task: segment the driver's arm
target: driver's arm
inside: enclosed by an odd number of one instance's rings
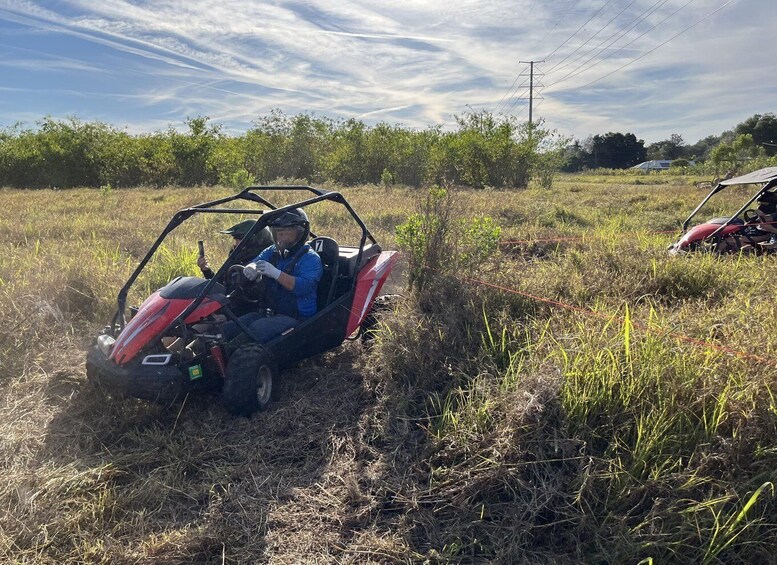
[[[295,270],[296,277],[290,276],[292,287],[283,287],[291,291],[298,297],[305,297],[315,292],[317,285],[323,274],[323,266],[320,258],[314,251],[310,251],[300,259]],[[279,283],[284,284],[279,279]]]
[[[277,281],[287,290],[292,291],[298,296],[306,296],[314,290],[323,273],[323,266],[320,257],[311,251],[301,258],[297,265],[296,271],[297,275],[296,277],[290,275],[282,271]]]
[[[285,288],[286,290],[293,291],[296,283],[296,278],[284,272],[281,272],[277,280],[279,284]]]
[[[775,224],[775,218],[777,218],[777,214],[766,214],[757,209],[760,222],[759,228],[764,231],[772,232],[773,233],[777,233],[777,224]]]
[[[215,273],[211,268],[207,259],[205,256],[202,256],[197,258],[197,264],[200,269],[202,273],[204,278],[208,279],[212,279]]]

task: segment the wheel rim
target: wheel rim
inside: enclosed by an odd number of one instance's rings
[[[258,371],[257,380],[257,385],[256,394],[257,400],[260,406],[264,406],[270,401],[272,390],[272,372],[266,365],[262,365]]]

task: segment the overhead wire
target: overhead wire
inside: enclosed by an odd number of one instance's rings
[[[554,24],[539,41],[537,41],[531,51],[535,50],[552,32],[561,22],[570,9],[570,5],[574,2],[573,8],[582,0],[571,0],[564,10],[562,15],[558,18]],[[497,113],[504,100],[511,92],[522,75],[522,71],[518,73],[511,85],[494,108],[493,112]],[[520,88],[520,84],[518,88]]]
[[[597,17],[606,6],[610,4],[613,0],[606,0],[579,28],[566,39],[548,55],[544,59],[548,59],[561,49],[566,44],[578,34],[587,25]],[[505,104],[505,109],[508,102],[504,102],[511,92],[517,94],[519,88],[524,85],[528,81],[524,80],[522,84],[517,87],[515,85],[520,77],[524,75],[521,73],[516,77],[508,91],[502,97],[494,110],[495,113],[499,111],[503,103]],[[594,37],[607,27],[611,21],[599,30],[595,34],[569,55],[561,61],[562,63],[586,44]],[[521,98],[519,97],[510,96],[509,100],[515,98],[513,102],[510,106],[504,113],[509,114],[517,104]],[[563,15],[556,23],[554,27],[563,19]],[[550,34],[547,32],[546,37]],[[636,0],[632,0],[633,4]]]
[[[550,86],[553,86],[568,79],[579,75],[591,69],[620,52],[654,30],[687,6],[697,0],[689,0],[683,5],[654,25],[643,32],[627,43],[614,50],[587,67],[585,66],[595,59],[602,52],[608,49],[619,40],[627,33],[632,30],[649,16],[656,12],[659,8],[665,4],[668,0],[658,0],[654,5],[641,15],[638,18],[628,29],[621,33],[619,37],[612,41],[598,53],[589,58]]]
[[[729,0],[718,8],[706,15],[668,39],[640,56],[599,78],[586,84],[578,88],[585,88],[594,84],[602,80],[640,60],[678,37],[688,31],[724,8],[736,0]]]
[[[565,8],[563,13],[557,20],[551,29],[547,31],[545,35],[538,41],[535,44],[531,50],[532,53],[553,31],[566,16],[571,10],[571,8]],[[576,5],[571,7],[573,8],[582,0],[573,0]]]
[[[594,14],[563,42],[557,47],[549,54],[544,57],[545,61],[549,59],[573,38],[591,21],[599,14],[603,8],[609,4],[613,0],[607,0],[599,9],[594,12]]]
[[[520,96],[514,97],[512,105],[504,111],[504,114],[508,115],[512,112],[519,102],[523,101],[527,101],[529,92],[529,88],[527,87],[524,93]],[[528,103],[527,106],[528,108]]]
[[[595,33],[571,52],[558,63],[555,64],[551,69],[546,71],[546,73],[550,73],[556,68],[567,60],[591,41],[595,37],[610,25],[621,13],[637,0],[632,0],[631,3],[622,10]],[[592,18],[594,17],[606,7],[612,0],[608,0],[597,12]]]
[[[669,0],[658,0],[651,6],[634,19],[628,27],[612,34],[594,47],[565,65],[564,63],[608,27],[637,0],[632,0],[594,34],[550,69],[544,73],[546,75],[575,63],[595,51],[600,53],[609,48],[629,32],[664,5]],[[554,86],[568,79],[588,71],[621,51],[664,23],[690,4],[696,0],[689,1],[632,40],[586,67],[597,55],[591,56],[560,79],[546,86],[540,85],[540,90]],[[523,98],[522,96],[511,96],[511,93],[517,94],[526,83],[526,78],[521,84],[516,86],[520,77],[525,75],[521,74],[517,75],[511,86],[501,98],[494,111],[498,111],[502,108],[506,108],[505,113],[511,113]],[[651,53],[722,9],[735,0],[730,0],[722,6],[666,41],[624,65],[585,86],[593,84],[630,65]],[[597,9],[580,27],[545,57],[549,59],[573,38],[605,8],[613,0],[608,0]],[[543,100],[542,96],[538,96],[538,108]],[[601,48],[608,41],[606,46]],[[509,100],[513,100],[511,105]]]
[[[502,98],[497,106],[493,110],[494,113],[498,113],[500,107],[506,96],[510,95],[509,101],[513,99],[513,95],[517,93],[518,89],[524,86],[528,81],[528,79],[524,79],[522,83],[515,88],[515,85],[520,77],[526,75],[519,73],[516,77],[511,86]],[[509,94],[512,92],[514,94]]]
[[[571,63],[569,63],[562,65],[566,60],[577,52],[611,24],[638,0],[633,0],[628,4],[619,12],[614,16],[601,28],[587,40],[561,61],[549,69],[545,71],[548,74],[553,73],[556,69],[563,68]],[[572,64],[584,56],[584,54],[574,60]],[[591,52],[589,50],[586,54]]]
[[[554,72],[570,65],[574,65],[583,58],[588,57],[585,61],[576,67],[560,80],[564,80],[573,73],[582,68],[596,58],[596,56],[609,49],[623,37],[627,33],[633,29],[646,18],[653,13],[668,0],[657,0],[653,5],[631,21],[628,26],[616,31],[609,36],[605,38],[598,44],[576,58],[572,61],[553,71]],[[596,51],[597,53],[589,57],[587,56]]]

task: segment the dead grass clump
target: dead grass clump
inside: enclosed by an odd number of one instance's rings
[[[407,405],[409,416],[417,417],[423,413],[427,395],[433,392],[444,394],[457,383],[458,376],[451,369],[466,359],[466,355],[480,340],[480,333],[484,326],[482,312],[476,304],[474,292],[451,277],[434,276],[427,279],[427,285],[423,292],[402,302],[395,314],[383,323],[371,357],[381,369],[374,386],[387,387],[402,391],[401,402]]]
[[[70,319],[91,321],[95,319],[96,313],[100,310],[98,298],[88,282],[82,278],[78,277],[67,281],[61,290],[54,299],[54,302],[63,314]]]

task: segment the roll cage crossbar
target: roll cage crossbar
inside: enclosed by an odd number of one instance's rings
[[[123,330],[126,324],[125,313],[127,296],[131,287],[166,237],[186,220],[195,215],[204,213],[227,214],[250,214],[259,215],[258,219],[231,253],[227,259],[188,307],[165,328],[165,333],[179,324],[186,328],[183,322],[202,302],[216,283],[228,270],[230,263],[229,258],[237,254],[248,244],[251,235],[257,233],[267,226],[271,220],[284,212],[297,208],[303,208],[324,201],[331,201],[342,205],[361,229],[361,235],[356,262],[360,265],[367,240],[374,244],[378,243],[366,226],[341,193],[304,185],[284,185],[272,186],[258,185],[245,188],[234,195],[195,205],[178,211],[166,226],[140,262],[118,294],[117,299],[117,310],[111,322],[111,332],[115,334]],[[313,197],[291,204],[278,207],[255,192],[260,191],[305,191],[313,193]],[[220,208],[220,206],[237,201],[247,201],[268,207],[270,210],[238,208]]]
[[[682,231],[686,232],[691,221],[713,196],[728,186],[748,184],[762,184],[759,190],[736,212],[705,239],[710,240],[716,236],[728,226],[754,202],[762,195],[766,192],[777,186],[777,167],[772,167],[763,169],[744,175],[719,182],[694,210],[682,224]]]

